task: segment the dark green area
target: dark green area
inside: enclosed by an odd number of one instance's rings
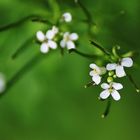
[[[103,90],[99,87],[92,87],[85,89],[84,85],[88,83],[91,79],[89,75],[89,64],[95,61],[81,57],[73,53],[71,54],[66,53],[62,57],[58,50],[49,56],[45,57],[17,82],[13,86],[5,95],[0,98],[0,140],[73,140],[138,140],[140,136],[140,112],[139,108],[140,104],[140,94],[136,93],[135,90],[127,78],[121,80],[124,84],[124,88],[121,92],[122,99],[118,102],[112,101],[111,111],[108,117],[102,120],[101,115],[104,111],[106,106],[106,101],[101,103],[98,99],[99,93]],[[88,31],[88,24],[83,22],[86,18],[82,10],[71,0],[23,0],[0,0],[0,28],[31,15],[39,15],[54,23],[62,13],[67,11],[72,13],[73,17],[73,22],[69,24],[69,30],[72,32],[76,32],[80,35],[78,47],[78,50],[86,53],[93,54],[100,53],[90,44],[89,40],[95,40],[107,48],[105,49],[111,50],[112,46],[117,44],[121,46],[122,53],[131,50],[140,51],[140,27],[139,29],[140,21],[139,15],[140,9],[139,0],[124,0],[120,1],[108,0],[80,0],[90,12],[96,26],[91,26],[92,35],[89,36]],[[5,31],[0,31],[0,71],[6,74],[8,80],[24,65],[34,56],[39,52],[39,46],[33,42],[31,42],[24,52],[16,60],[11,58],[15,51],[30,38],[34,36],[39,29],[43,29],[46,27],[43,23],[32,22],[29,17],[23,24],[16,25],[15,27]],[[139,70],[140,72],[140,56],[135,59],[136,64],[134,68],[130,68],[128,71],[140,86]],[[96,61],[100,64],[100,61]]]

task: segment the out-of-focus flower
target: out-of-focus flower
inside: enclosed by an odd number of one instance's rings
[[[63,48],[67,47],[68,51],[70,49],[75,49],[76,47],[74,41],[78,40],[79,37],[77,33],[73,33],[65,32],[63,35],[63,40],[61,40],[60,45],[62,48]]]
[[[68,12],[67,12],[62,15],[62,19],[66,22],[71,22],[72,20],[72,15]]]
[[[5,90],[6,86],[6,81],[4,76],[1,72],[0,74],[0,93],[1,93]]]
[[[121,97],[118,91],[116,90],[119,90],[123,88],[123,85],[119,83],[111,82],[113,83],[107,84],[108,83],[104,83],[100,86],[105,90],[100,93],[100,98],[103,99],[107,99],[110,95],[114,98],[113,99],[117,101],[120,100]]]
[[[92,71],[90,71],[89,75],[92,76],[93,83],[94,81],[96,85],[100,84],[101,80],[101,75],[104,74],[105,74],[106,70],[104,67],[99,67],[95,64],[90,64],[90,69],[91,67]]]
[[[124,70],[124,67],[132,67],[133,65],[133,60],[130,58],[122,58],[118,64],[114,63],[111,63],[107,64],[106,68],[108,71],[115,70],[116,72],[117,77],[122,77],[126,76],[126,74]]]

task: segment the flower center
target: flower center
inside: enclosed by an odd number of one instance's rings
[[[67,43],[70,39],[69,35],[68,34],[65,38],[65,40]]]
[[[95,69],[93,69],[93,72],[96,74],[98,74],[98,71]]]
[[[46,42],[47,43],[49,39],[45,38],[44,42]]]
[[[112,86],[112,85],[111,83],[109,90],[110,93],[112,93],[114,89]]]
[[[117,65],[121,65],[121,61],[120,59]]]
[[[109,88],[109,92],[112,93],[113,92],[113,88]]]

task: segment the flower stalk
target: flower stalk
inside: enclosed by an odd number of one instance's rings
[[[111,105],[111,99],[109,98],[107,102],[107,104],[106,108],[104,112],[101,116],[102,118],[106,118],[108,115],[110,111]]]
[[[110,53],[103,47],[94,41],[90,41],[91,44],[97,48],[106,55],[109,56],[110,56]]]
[[[84,86],[84,88],[88,88],[89,87],[97,85],[92,81],[90,82]]]
[[[17,57],[25,52],[30,44],[34,42],[34,37],[31,37],[23,43],[13,54],[12,57],[12,59],[16,59]]]
[[[80,51],[76,49],[71,49],[67,52],[71,53],[75,53],[83,57],[90,59],[95,59],[99,56],[95,55],[87,54]]]
[[[1,27],[0,28],[0,32],[2,32],[8,30],[12,28],[14,28],[21,25],[22,24],[23,24],[27,21],[29,20],[30,21],[36,22],[34,21],[43,23],[47,24],[46,23],[50,25],[51,24],[52,26],[52,23],[50,21],[46,20],[44,20],[42,16],[38,15],[30,15],[28,16],[27,16],[15,22],[5,25]]]
[[[137,93],[139,93],[140,91],[140,89],[130,74],[127,75],[127,76],[131,83],[134,87]]]
[[[75,3],[78,4],[78,5],[81,9],[87,18],[87,20],[86,18],[87,23],[91,25],[91,24],[95,24],[92,19],[92,16],[89,11],[85,6],[80,0],[75,0]]]

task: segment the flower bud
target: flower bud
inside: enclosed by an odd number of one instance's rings
[[[115,75],[114,74],[114,71],[109,71],[108,75],[111,76]]]
[[[113,78],[117,78],[116,73],[115,75],[114,73]]]
[[[109,83],[113,82],[113,78],[112,77],[108,77],[107,80],[108,84]]]

